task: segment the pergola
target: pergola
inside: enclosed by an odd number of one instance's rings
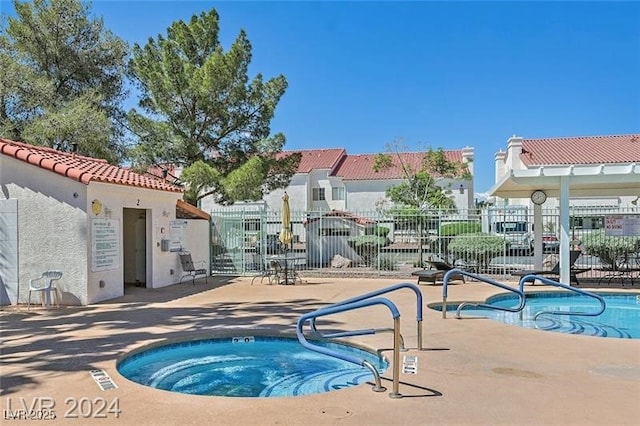
[[[544,166],[525,169],[512,169],[500,179],[489,191],[489,195],[506,199],[515,198],[529,198],[533,191],[542,190],[550,197],[558,198],[559,202],[560,246],[560,281],[564,283],[570,283],[570,210],[569,201],[571,197],[616,196],[640,196],[640,164],[632,163],[623,164],[567,165]],[[535,260],[537,269],[541,266],[542,222],[542,205],[534,205],[534,234],[536,259]]]

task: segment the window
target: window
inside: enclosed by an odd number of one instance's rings
[[[332,190],[332,200],[345,200],[345,188],[343,187],[333,187]]]
[[[312,191],[312,195],[313,201],[324,201],[325,199],[325,189],[323,188],[313,188]]]

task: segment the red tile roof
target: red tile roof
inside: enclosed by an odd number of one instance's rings
[[[345,180],[373,180],[396,179],[401,179],[405,177],[402,170],[399,160],[395,154],[392,155],[393,166],[386,169],[375,172],[373,168],[374,161],[377,154],[361,154],[359,155],[350,155],[346,156],[334,172],[333,175],[340,177]],[[409,166],[414,170],[419,170],[425,155],[423,152],[411,152],[409,153],[401,153],[399,154],[405,164]],[[462,150],[450,150],[444,152],[448,161],[458,163],[462,162]]]
[[[523,139],[522,145],[523,151],[521,155],[522,162],[526,166],[561,165],[582,164],[631,163],[640,163],[640,134],[597,136],[530,139]]]
[[[0,153],[27,163],[89,185],[90,181],[132,186],[174,192],[184,192],[183,188],[169,183],[162,179],[139,174],[127,169],[109,164],[105,160],[82,156],[60,151],[50,148],[32,145],[0,138]]]
[[[279,158],[286,155],[294,153],[301,153],[302,157],[296,173],[308,173],[312,170],[317,169],[327,169],[332,170],[338,162],[346,153],[345,149],[341,148],[333,148],[331,149],[301,150],[297,151],[284,151],[278,154],[276,158]]]

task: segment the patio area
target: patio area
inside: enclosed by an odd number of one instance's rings
[[[416,351],[415,294],[405,289],[387,295],[400,309],[403,336],[410,355],[418,356],[418,374],[400,374],[400,399],[388,398],[391,387],[391,368],[382,377],[388,391],[375,394],[368,385],[321,394],[287,398],[241,398],[192,396],[152,389],[129,381],[117,373],[116,362],[131,351],[152,343],[184,338],[213,337],[222,331],[242,330],[243,336],[255,329],[294,333],[298,317],[321,306],[401,282],[415,283],[415,279],[332,278],[305,278],[306,284],[290,286],[251,284],[251,278],[209,277],[208,284],[203,279],[159,289],[128,287],[122,298],[84,307],[39,308],[5,307],[0,311],[2,325],[1,384],[3,423],[10,424],[7,414],[45,402],[57,416],[46,424],[133,424],[138,425],[339,424],[403,424],[494,425],[498,424],[611,425],[637,424],[640,418],[637,407],[640,396],[640,340],[612,339],[570,335],[519,328],[484,319],[455,320],[452,315],[443,320],[439,311],[424,309],[423,351]],[[331,327],[341,329],[391,327],[393,323],[385,307],[372,307],[333,316]],[[500,290],[474,281],[463,284],[456,282],[449,287],[449,302],[484,299]],[[392,347],[391,333],[347,339],[374,349]],[[118,388],[102,391],[89,371],[105,370]],[[425,305],[442,301],[442,286],[421,286]],[[107,409],[116,400],[119,413]],[[527,292],[545,288],[539,285],[526,288]]]

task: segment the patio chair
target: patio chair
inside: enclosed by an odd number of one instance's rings
[[[573,283],[579,286],[579,282],[577,278],[577,274],[583,273],[592,269],[590,268],[580,268],[573,266],[582,253],[580,250],[571,250],[570,253],[570,259],[569,263],[570,271],[570,283]],[[549,270],[524,270],[514,271],[510,273],[516,276],[537,275],[546,276],[548,275],[560,277],[560,260]]]
[[[203,267],[197,268],[195,266],[190,253],[188,252],[183,252],[179,254],[182,267],[185,274],[181,277],[179,282],[182,283],[184,278],[191,278],[193,286],[195,283],[195,278],[199,276],[205,276],[205,280],[208,284],[208,278],[209,274],[207,269]],[[207,263],[204,261],[198,261],[199,264],[205,265]]]
[[[30,308],[32,292],[40,292],[43,306],[51,306],[51,297],[52,291],[55,296],[56,302],[56,306],[59,307],[59,299],[60,297],[55,282],[61,278],[63,274],[61,271],[54,270],[44,271],[40,277],[31,279],[29,283],[28,304],[28,311]]]
[[[417,276],[417,284],[419,285],[421,281],[425,281],[433,283],[435,285],[437,280],[443,278],[447,271],[455,269],[455,267],[443,261],[436,261],[432,260],[426,261],[431,267],[431,269],[424,269],[412,272],[412,276]],[[464,276],[460,274],[457,274],[452,277],[455,279],[460,279],[465,282]]]
[[[280,264],[275,260],[270,260],[265,257],[262,262],[263,268],[263,272],[259,275],[254,276],[251,281],[251,285],[253,285],[254,280],[259,277],[261,282],[266,278],[268,279],[268,283],[271,284],[273,279],[277,283],[280,276]]]
[[[599,269],[606,273],[598,280],[598,285],[608,284],[609,286],[615,280],[619,280],[623,286],[626,279],[630,279],[630,284],[634,286],[635,279],[640,278],[640,253],[626,253],[608,262],[601,260],[603,266]]]

